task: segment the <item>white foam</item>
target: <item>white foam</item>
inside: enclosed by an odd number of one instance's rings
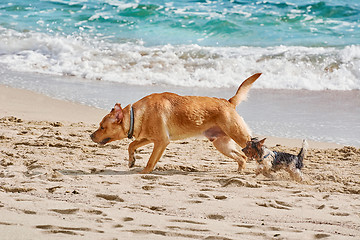
[[[297,89],[321,90],[325,89],[336,90],[345,90],[360,89],[360,45],[354,45],[341,48],[306,47],[291,46],[261,47],[238,47],[234,48],[220,47],[203,47],[196,45],[187,45],[177,46],[169,45],[153,47],[147,47],[141,43],[111,43],[104,39],[91,39],[84,36],[64,36],[60,35],[52,36],[47,34],[31,32],[26,33],[0,28],[0,62],[6,64],[11,68],[18,71],[26,71],[60,75],[67,75],[100,80],[142,85],[155,84],[167,84],[181,86],[214,87],[237,87],[242,80],[256,72],[263,72],[262,76],[255,84],[255,88]]]
[[[135,3],[126,3],[122,1],[114,0],[105,0],[105,4],[106,3],[110,5],[115,6],[120,10],[128,9],[129,8],[134,8],[134,9],[138,6],[138,2],[137,4],[135,0]]]

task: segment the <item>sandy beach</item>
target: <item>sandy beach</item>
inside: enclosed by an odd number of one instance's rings
[[[152,174],[143,175],[137,174],[146,164],[153,146],[142,147],[138,152],[135,168],[129,170],[127,166],[127,146],[130,141],[126,139],[103,146],[99,146],[91,141],[89,137],[106,111],[69,102],[52,99],[29,91],[0,86],[0,229],[1,239],[218,239],[360,239],[360,149],[341,145],[309,141],[310,148],[304,162],[305,181],[300,183],[292,181],[286,172],[278,172],[272,180],[262,176],[254,177],[255,162],[249,162],[244,173],[238,173],[236,163],[217,152],[210,142],[202,138],[188,139],[171,143]],[[268,146],[275,150],[297,153],[302,139],[286,139],[269,137]]]

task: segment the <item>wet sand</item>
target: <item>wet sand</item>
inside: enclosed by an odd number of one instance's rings
[[[322,142],[329,142],[360,147],[360,91],[323,91],[291,90],[257,89],[257,82],[255,82],[247,101],[243,102],[236,109],[253,131],[254,135],[264,135],[290,139],[310,139]],[[58,99],[66,100],[107,110],[113,107],[116,102],[120,103],[124,106],[134,102],[151,93],[170,91],[182,95],[193,95],[218,97],[227,99],[234,95],[236,88],[213,88],[179,87],[157,84],[144,86],[123,84],[106,81],[93,81],[80,78],[63,76],[52,76],[44,74],[17,72],[9,70],[0,64],[0,84],[33,91]],[[246,76],[239,76],[239,84],[243,81]]]
[[[304,163],[305,182],[297,183],[290,179],[287,173],[282,171],[275,174],[275,179],[268,179],[262,176],[254,177],[255,162],[249,162],[244,173],[238,173],[236,163],[217,152],[209,141],[200,138],[188,139],[171,143],[152,174],[143,175],[137,174],[146,164],[152,149],[152,145],[141,148],[137,153],[137,161],[134,169],[127,168],[127,147],[129,140],[118,141],[101,147],[90,141],[89,136],[96,128],[105,111],[54,99],[26,91],[1,86],[0,126],[0,230],[4,239],[65,239],[219,239],[358,239],[360,235],[360,149],[325,143],[310,142],[310,149]],[[282,139],[270,137],[269,146],[274,150],[298,153],[301,139]]]

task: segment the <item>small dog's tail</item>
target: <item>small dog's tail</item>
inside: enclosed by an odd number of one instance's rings
[[[241,84],[236,93],[233,97],[228,100],[229,102],[235,106],[239,105],[242,101],[246,100],[248,92],[249,92],[250,88],[255,81],[260,77],[261,73],[256,73],[248,78]]]
[[[301,163],[301,167],[299,168],[301,168],[303,164],[303,160],[307,151],[308,147],[308,144],[305,138],[302,143],[302,147],[298,155],[299,162]]]

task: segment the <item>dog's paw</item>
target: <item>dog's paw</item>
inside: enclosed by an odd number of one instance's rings
[[[246,167],[246,166],[244,163],[243,165],[239,165],[237,171],[241,173],[243,173]]]
[[[129,159],[128,166],[130,168],[134,167],[136,159],[134,158],[136,157],[133,157]]]
[[[241,174],[244,173],[244,169],[243,168],[239,168],[238,167],[237,172]]]
[[[129,161],[128,166],[129,168],[133,168],[135,165],[135,161]]]
[[[148,174],[152,172],[153,171],[145,168],[143,170],[138,173],[141,174]]]

